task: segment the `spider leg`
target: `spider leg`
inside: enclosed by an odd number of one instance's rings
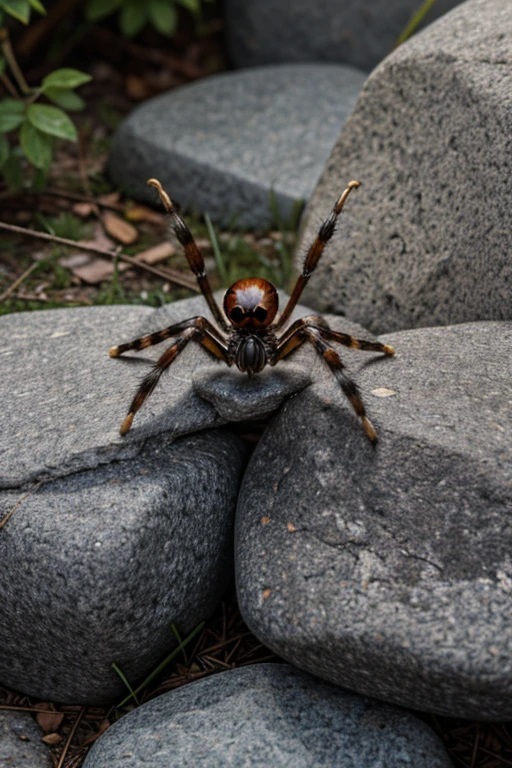
[[[344,372],[345,367],[337,352],[322,336],[322,331],[327,330],[314,328],[303,322],[305,318],[302,318],[292,325],[279,341],[275,353],[269,364],[273,365],[307,342],[311,343],[327,365],[336,378],[349,402],[357,415],[361,420],[364,431],[372,443],[377,443],[377,434],[372,424],[366,415],[365,407],[358,388],[354,381]]]
[[[279,329],[287,322],[301,295],[308,281],[315,269],[324,251],[325,247],[332,237],[334,233],[338,217],[350,192],[361,185],[359,181],[350,181],[345,189],[336,202],[329,217],[323,223],[320,227],[317,235],[307,252],[301,273],[297,280],[292,293],[286,305],[275,326],[275,329]]]
[[[197,317],[169,328],[181,327],[180,334],[169,348],[159,358],[152,369],[144,378],[138,388],[132,401],[127,415],[120,426],[120,434],[125,435],[129,430],[132,424],[134,416],[157,385],[163,372],[172,364],[178,355],[191,340],[195,340],[210,352],[230,366],[227,347],[223,341],[219,341],[218,335],[213,335],[211,331],[212,326],[204,317]]]
[[[357,338],[345,333],[332,330],[329,326],[325,318],[320,315],[307,315],[294,322],[282,335],[279,339],[280,345],[285,345],[289,338],[293,336],[299,330],[306,326],[319,332],[324,339],[337,342],[347,347],[364,351],[381,352],[387,356],[392,356],[396,353],[392,346],[378,342]]]
[[[171,219],[171,226],[178,240],[183,247],[189,265],[196,278],[199,287],[208,304],[214,318],[223,330],[227,330],[228,326],[220,308],[213,295],[207,275],[203,257],[188,227],[184,221],[178,214],[172,201],[157,179],[151,178],[146,183],[155,188],[165,209]]]
[[[394,348],[390,345],[379,342],[356,338],[348,334],[332,330],[321,317],[323,321],[322,325],[316,322],[308,322],[308,326],[313,329],[318,331],[324,339],[337,342],[347,347],[364,351],[382,352],[385,356],[393,356],[395,352]],[[302,320],[309,320],[309,318],[302,318]]]
[[[181,333],[185,329],[195,325],[199,325],[203,328],[222,345],[224,341],[223,337],[219,334],[213,325],[205,318],[199,316],[195,316],[155,332],[135,339],[129,342],[109,348],[109,356],[113,358],[118,357],[126,351],[133,350],[139,351],[160,343],[168,338],[173,337]]]

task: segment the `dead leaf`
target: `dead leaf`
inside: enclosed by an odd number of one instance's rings
[[[137,101],[145,99],[150,95],[151,95],[144,78],[130,73],[125,80],[125,86],[127,94],[132,99]]]
[[[82,281],[89,284],[94,285],[111,278],[114,272],[114,264],[105,259],[97,258],[93,258],[86,264],[73,268],[72,273]],[[125,263],[118,263],[118,270],[123,271],[129,268],[129,265]]]
[[[52,703],[44,702],[36,705],[38,710],[48,710],[44,712],[38,711],[36,716],[36,720],[39,726],[46,734],[57,730],[60,726],[64,717],[64,713],[55,711]]]
[[[98,197],[98,202],[104,205],[116,206],[119,202],[120,197],[119,192],[111,192],[106,194],[105,194]]]
[[[165,215],[158,212],[144,205],[136,203],[130,202],[126,204],[124,211],[124,215],[127,220],[133,222],[139,222],[141,221],[158,224],[163,224],[165,220]]]
[[[110,211],[105,211],[101,217],[103,225],[107,233],[125,245],[129,245],[135,242],[138,238],[138,231],[134,226],[116,214]]]
[[[163,242],[159,244],[138,253],[135,257],[136,260],[148,264],[153,265],[165,260],[176,253],[176,248],[171,242]]]
[[[78,241],[77,246],[83,245],[87,247],[91,246],[96,248],[100,248],[109,250],[113,250],[115,246],[114,242],[106,234],[102,226],[99,222],[95,225],[92,239]]]
[[[96,206],[94,203],[82,202],[76,202],[72,207],[73,213],[82,218],[87,218],[93,214],[96,210]]]
[[[386,388],[382,387],[380,388],[376,388],[372,390],[371,391],[372,394],[378,397],[388,397],[392,396],[396,394],[396,391]]]
[[[42,741],[47,744],[52,746],[58,744],[62,741],[63,737],[60,734],[53,732],[42,737]]]

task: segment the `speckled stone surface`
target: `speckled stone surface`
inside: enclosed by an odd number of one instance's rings
[[[186,350],[139,413],[130,434],[121,439],[118,429],[141,377],[160,353],[157,348],[123,359],[109,359],[108,347],[205,310],[200,297],[155,310],[142,307],[103,307],[13,314],[0,318],[1,392],[3,406],[0,418],[0,520],[12,513],[0,533],[0,648],[0,683],[34,696],[73,703],[107,701],[124,694],[123,685],[110,667],[114,661],[135,685],[175,643],[170,627],[173,622],[183,634],[213,612],[232,573],[232,529],[237,490],[246,460],[246,449],[236,436],[213,428],[223,422],[211,405],[194,393],[190,382],[194,368],[211,360],[197,344]],[[179,439],[192,431],[200,434]]]
[[[509,218],[512,207],[512,17],[510,0],[469,0],[395,51],[369,77],[353,112],[339,136],[308,208],[299,253],[314,236],[320,220],[327,214],[345,182],[354,177],[362,182],[361,189],[348,200],[336,237],[320,262],[314,284],[305,294],[305,302],[320,310],[344,314],[377,332],[478,320],[512,319],[511,287],[512,283],[512,229]]]
[[[417,0],[360,0],[356,3],[325,0],[317,4],[304,0],[294,0],[293,5],[287,0],[225,0],[226,40],[232,63],[237,67],[252,67],[264,64],[283,62],[326,61],[348,63],[369,71],[391,52],[400,34],[419,7]],[[427,24],[458,4],[462,0],[437,0],[423,22]]]
[[[274,217],[272,210],[277,207],[283,220],[290,221],[294,211],[309,199],[341,127],[351,111],[365,79],[364,73],[347,66],[324,64],[308,64],[256,68],[213,76],[150,100],[136,110],[122,123],[113,140],[108,167],[113,181],[131,195],[157,205],[157,196],[145,183],[149,177],[158,177],[172,197],[185,208],[208,213],[215,222],[249,228],[267,227]]]
[[[512,323],[477,323],[444,328],[420,329],[380,337],[395,346],[398,356],[364,364],[345,353],[380,439],[373,449],[335,384],[321,380],[286,403],[261,440],[246,471],[238,502],[235,545],[237,584],[241,611],[248,625],[264,644],[293,664],[354,691],[405,706],[459,717],[502,720],[512,718],[512,447]]]
[[[148,438],[136,457],[65,476],[31,488],[0,492],[0,510],[15,510],[0,534],[0,603],[2,607],[0,626],[0,683],[39,698],[75,703],[111,702],[124,696],[127,690],[111,666],[115,661],[134,688],[177,643],[170,627],[174,623],[183,637],[214,611],[232,575],[232,531],[236,498],[245,458],[244,446],[234,435],[214,430],[172,441],[170,437]]]
[[[41,740],[43,734],[32,716],[26,713],[11,711],[0,711],[0,768],[51,768],[52,762],[49,749]]]
[[[410,768],[449,768],[452,764],[438,738],[424,723],[406,712],[343,692],[285,665],[261,664],[227,671],[193,683],[154,699],[123,718],[98,739],[85,761],[83,768],[139,768],[142,764],[148,768],[216,768],[250,766],[254,768],[311,768]]]

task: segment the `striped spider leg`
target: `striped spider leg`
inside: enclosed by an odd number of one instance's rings
[[[215,357],[251,376],[258,374],[268,365],[273,366],[307,342],[313,346],[336,378],[358,417],[368,438],[375,444],[377,434],[367,415],[358,387],[346,373],[344,365],[332,342],[356,349],[383,353],[386,357],[394,354],[393,348],[386,344],[355,338],[347,334],[331,330],[323,317],[316,315],[304,317],[286,327],[296,305],[335,230],[338,218],[351,191],[359,186],[359,182],[351,181],[336,202],[329,217],[324,221],[306,255],[302,270],[283,312],[278,316],[278,296],[276,288],[265,279],[256,277],[239,279],[224,294],[223,312],[215,300],[208,279],[203,258],[188,227],[177,213],[174,205],[158,180],[152,178],[147,182],[156,189],[162,203],[170,218],[171,226],[184,249],[187,260],[213,316],[213,323],[200,315],[110,349],[110,357],[117,357],[129,350],[140,350],[172,338],[173,342],[157,361],[136,392],[120,430],[124,436],[131,427],[134,416],[157,385],[163,372],[170,366],[189,341],[196,341]]]

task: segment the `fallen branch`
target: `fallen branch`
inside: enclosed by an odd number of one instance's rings
[[[39,239],[48,241],[74,248],[79,251],[90,252],[105,258],[113,260],[117,259],[129,264],[133,267],[153,274],[163,279],[184,287],[199,294],[199,289],[195,281],[191,278],[182,274],[176,270],[168,269],[161,269],[149,265],[117,250],[114,251],[90,245],[83,245],[79,242],[11,224],[0,221],[0,229]]]

